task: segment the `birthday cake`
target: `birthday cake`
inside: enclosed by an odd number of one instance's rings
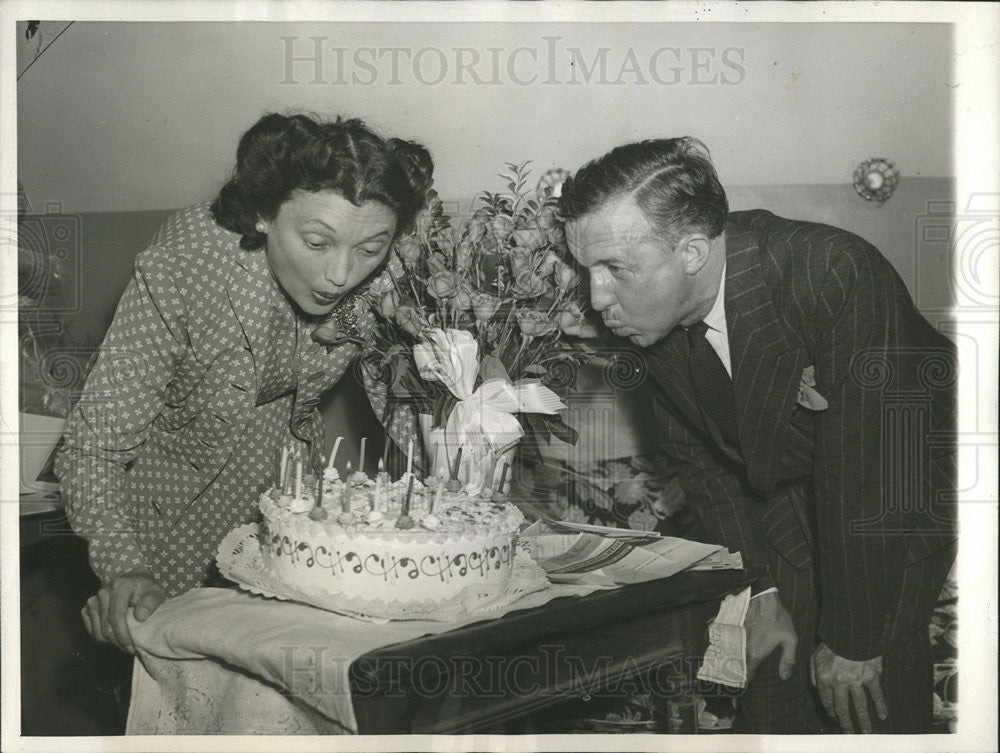
[[[497,493],[470,494],[453,481],[430,477],[421,482],[410,473],[393,483],[383,471],[374,478],[355,471],[342,480],[335,469],[328,468],[320,479],[307,476],[271,489],[260,496],[262,519],[259,538],[264,563],[276,579],[297,592],[323,602],[334,601],[344,609],[376,616],[397,616],[409,607],[425,610],[471,597],[480,603],[503,594],[512,573],[518,529],[524,518],[520,511]]]

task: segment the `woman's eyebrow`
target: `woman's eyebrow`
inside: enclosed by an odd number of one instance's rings
[[[326,229],[332,234],[336,236],[337,232],[335,228],[322,220],[318,218],[309,218],[303,223],[304,225],[313,224],[318,224],[322,226]]]

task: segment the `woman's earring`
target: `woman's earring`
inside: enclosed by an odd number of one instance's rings
[[[266,224],[262,221],[258,221],[255,226],[255,229],[260,233],[265,234],[267,229]]]

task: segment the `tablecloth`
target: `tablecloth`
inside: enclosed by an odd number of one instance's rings
[[[357,726],[350,694],[348,671],[353,660],[375,649],[454,629],[485,619],[478,615],[459,622],[406,621],[373,624],[297,603],[278,601],[230,589],[206,588],[193,590],[166,602],[142,624],[129,617],[137,655],[127,734],[304,734],[357,733]],[[551,583],[548,589],[527,594],[501,613],[537,607],[561,596],[584,596],[598,587]]]

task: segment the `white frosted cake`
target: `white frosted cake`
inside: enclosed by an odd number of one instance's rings
[[[432,609],[437,605],[451,605],[471,595],[480,600],[502,595],[512,574],[517,534],[524,515],[511,503],[467,495],[461,489],[450,491],[435,477],[428,478],[426,484],[414,479],[408,496],[409,478],[393,483],[382,473],[376,481],[361,473],[351,474],[346,484],[333,469],[324,472],[322,503],[317,505],[317,480],[306,477],[297,496],[289,489],[272,489],[260,496],[260,507],[263,517],[260,534],[263,561],[277,580],[319,601],[376,616],[398,616],[411,607],[416,611]]]

